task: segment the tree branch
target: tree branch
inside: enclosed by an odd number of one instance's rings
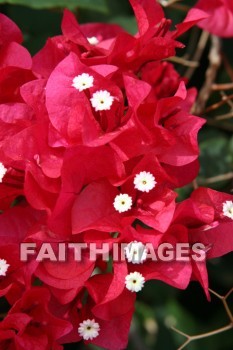
[[[202,114],[208,99],[212,90],[212,87],[217,75],[218,70],[221,64],[221,60],[220,51],[221,47],[220,40],[218,37],[212,35],[211,38],[211,46],[209,54],[209,66],[206,72],[206,78],[203,86],[201,89],[194,107],[194,114],[198,114],[198,115]]]
[[[180,350],[184,349],[187,345],[193,341],[209,337],[217,334],[222,333],[231,329],[233,329],[233,316],[227,302],[227,298],[232,294],[233,290],[233,288],[224,296],[219,295],[219,294],[211,289],[209,289],[210,293],[211,293],[221,300],[222,302],[230,322],[228,325],[222,327],[215,330],[200,334],[194,335],[190,335],[186,333],[181,331],[174,327],[171,327],[172,330],[186,338],[186,341],[177,349]]]

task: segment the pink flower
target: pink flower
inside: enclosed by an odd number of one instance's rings
[[[215,35],[222,37],[233,37],[233,4],[231,0],[213,0],[209,2],[203,0],[199,0],[195,6],[195,8],[205,11],[208,15],[208,17],[198,23],[198,26],[206,30]]]

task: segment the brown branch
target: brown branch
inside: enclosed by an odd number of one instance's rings
[[[200,178],[199,182],[198,180],[199,184],[203,185],[210,184],[222,181],[224,181],[228,180],[233,179],[233,172],[229,172],[229,173],[219,175],[205,179],[201,180]]]
[[[211,293],[216,296],[216,297],[222,301],[223,305],[228,316],[231,323],[233,323],[233,316],[229,307],[227,303],[227,300],[229,296],[233,293],[233,288],[224,296],[219,295],[219,294],[211,289],[209,289],[210,293]]]
[[[175,56],[168,58],[167,61],[171,61],[171,62],[180,64],[184,66],[195,68],[199,66],[199,62],[197,61],[191,61],[184,58],[182,57]]]
[[[233,329],[233,316],[231,311],[227,303],[227,299],[233,291],[233,287],[225,296],[222,296],[210,289],[209,288],[210,293],[214,294],[216,297],[222,301],[224,307],[230,321],[231,322],[227,325],[212,331],[200,334],[194,335],[190,335],[175,328],[176,327],[171,327],[175,332],[185,337],[186,341],[177,349],[180,350],[184,349],[187,345],[193,341],[209,337],[218,334],[222,333],[231,329]]]
[[[161,6],[166,7],[164,8],[171,6],[169,7],[174,8],[182,11],[187,12],[190,10],[190,7],[185,5],[177,4],[182,0],[159,0],[159,4],[160,2]]]
[[[205,114],[214,110],[220,107],[226,103],[230,100],[233,99],[233,94],[229,95],[225,95],[223,96],[221,101],[217,102],[210,106],[206,108],[203,112]]]
[[[199,62],[202,56],[204,50],[208,41],[210,35],[208,32],[204,31],[203,31],[198,42],[194,56],[192,58],[193,61],[195,61]],[[193,67],[189,66],[191,67],[185,72],[184,76],[190,80],[195,71],[195,68],[197,67]]]
[[[216,127],[216,128],[224,130],[228,132],[233,132],[233,125],[230,123],[225,122],[219,123],[219,121],[215,120],[214,120],[211,118],[207,118],[207,124],[211,126]]]
[[[192,8],[186,5],[175,3],[173,3],[173,4],[169,6],[173,9],[175,9],[186,13]]]
[[[182,0],[159,0],[160,4],[164,7],[167,7],[172,5]]]
[[[212,90],[216,91],[223,90],[229,90],[233,89],[233,83],[226,83],[224,84],[213,84],[212,86]]]
[[[220,93],[222,97],[222,99],[226,101],[226,102],[230,107],[231,108],[233,109],[233,101],[227,97],[232,95],[227,95],[224,91],[220,91]]]
[[[219,68],[221,64],[220,47],[221,49],[220,39],[217,37],[212,35],[211,38],[211,46],[209,54],[209,66],[206,72],[206,76],[204,84],[199,93],[194,109],[194,113],[199,115],[202,114],[208,99],[212,90],[212,86],[216,78],[217,73]]]
[[[229,77],[230,77],[231,81],[233,81],[233,69],[227,57],[223,52],[222,54],[222,60],[225,68]]]
[[[231,324],[228,325],[221,328],[216,329],[216,330],[204,333],[197,335],[195,335],[191,336],[185,333],[181,332],[177,329],[175,327],[171,327],[172,329],[173,330],[181,335],[182,335],[188,339],[177,349],[180,350],[181,350],[185,348],[190,342],[201,339],[205,338],[221,333],[229,330],[233,328],[233,325]]]
[[[219,115],[217,116],[213,119],[220,121],[220,120],[224,120],[233,118],[233,111],[230,112],[222,115]]]
[[[198,185],[197,179],[195,179],[192,181],[192,185],[194,190],[198,189],[199,186]]]

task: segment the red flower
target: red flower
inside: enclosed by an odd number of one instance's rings
[[[0,275],[0,294],[1,296],[5,295],[10,303],[14,303],[21,296],[25,289],[31,287],[31,280],[35,267],[33,263],[26,264],[20,261],[20,244],[25,238],[32,226],[41,219],[41,214],[28,206],[19,206],[19,205],[4,212],[0,217],[0,259],[4,259],[9,266],[5,276]]]
[[[10,42],[16,42],[20,44],[22,42],[23,38],[22,34],[20,30],[15,23],[3,14],[0,14],[1,29],[0,40],[0,45],[8,44]]]
[[[0,344],[2,348],[7,347],[14,349],[18,349],[22,350],[26,349],[31,350],[36,349],[40,350],[61,349],[58,345],[56,341],[71,330],[71,326],[69,322],[54,317],[49,311],[48,305],[50,297],[49,291],[45,288],[34,287],[30,291],[26,292],[22,298],[13,306],[8,315],[0,324]]]
[[[69,11],[65,11],[62,23],[62,35],[49,39],[44,47],[32,60],[28,52],[21,45],[22,36],[17,26],[0,14],[1,31],[0,36],[0,196],[2,213],[0,217],[0,296],[5,296],[12,307],[0,326],[0,348],[23,350],[62,350],[62,344],[83,340],[107,349],[117,350],[126,348],[135,300],[135,292],[140,291],[147,280],[160,280],[177,288],[185,289],[191,279],[199,280],[208,297],[208,277],[206,262],[193,259],[185,262],[174,259],[168,261],[145,259],[137,264],[132,257],[106,264],[100,253],[91,260],[92,247],[88,244],[95,243],[99,249],[103,243],[108,243],[107,254],[114,256],[114,243],[137,244],[142,247],[149,242],[156,251],[164,242],[174,249],[179,242],[188,245],[188,256],[192,256],[192,245],[197,242],[204,244],[205,258],[217,257],[232,251],[233,196],[202,188],[194,191],[189,199],[177,204],[175,189],[189,183],[197,176],[199,151],[197,135],[205,120],[189,114],[197,93],[194,89],[186,90],[185,83],[171,64],[161,60],[174,55],[176,47],[183,47],[175,39],[206,16],[205,12],[196,8],[191,10],[184,21],[171,31],[171,21],[164,18],[163,10],[155,0],[130,0],[138,24],[138,33],[130,35],[117,25],[99,23],[80,25]],[[46,242],[51,245],[54,261],[47,259],[40,261],[33,254],[28,261],[20,261],[19,243],[36,243],[36,255]],[[81,254],[82,260],[77,262],[74,249],[66,247],[70,243],[84,243],[88,245]],[[58,261],[58,243],[65,245],[67,254],[65,261]]]
[[[191,198],[179,204],[178,204],[174,219],[175,222],[183,223],[189,230],[189,240],[190,244],[198,243],[202,243],[205,247],[203,251],[207,259],[219,257],[232,251],[233,249],[232,227],[233,227],[232,219],[226,215],[227,211],[224,210],[224,204],[228,201],[231,207],[233,196],[205,188],[200,188],[192,193]],[[203,261],[192,261],[193,273],[193,278],[198,280],[203,287],[208,298],[209,298],[208,283],[208,277],[205,260]]]

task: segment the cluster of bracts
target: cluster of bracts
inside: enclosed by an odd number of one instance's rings
[[[4,15],[0,14],[0,200],[0,295],[10,304],[10,310],[2,319],[0,326],[0,350],[61,350],[65,343],[83,341],[108,349],[117,350],[126,348],[136,295],[149,280],[160,280],[176,288],[185,289],[191,280],[198,280],[209,298],[206,259],[222,256],[233,249],[233,196],[206,188],[197,188],[188,199],[177,203],[177,190],[195,179],[199,171],[197,133],[206,120],[189,113],[196,97],[196,89],[186,89],[185,82],[166,58],[175,55],[175,50],[183,46],[176,38],[200,21],[209,25],[207,13],[199,8],[191,9],[184,21],[171,31],[171,21],[164,18],[163,9],[154,1],[130,0],[138,25],[138,33],[132,36],[117,25],[96,23],[79,25],[71,12],[65,10],[62,22],[62,35],[48,39],[46,44],[33,58],[21,44],[22,34],[16,25]],[[193,244],[200,241],[204,246],[205,259],[201,261],[153,261],[144,255],[138,261],[128,257],[121,261],[104,261],[101,254],[92,262],[87,247],[78,263],[69,249],[66,261],[37,260],[32,253],[27,262],[20,259],[20,244],[33,242],[39,247],[45,242],[50,243],[56,251],[57,243],[95,243],[100,247],[103,242],[109,243],[110,256],[113,243],[124,243],[141,249],[149,241],[155,249],[163,242]]]

